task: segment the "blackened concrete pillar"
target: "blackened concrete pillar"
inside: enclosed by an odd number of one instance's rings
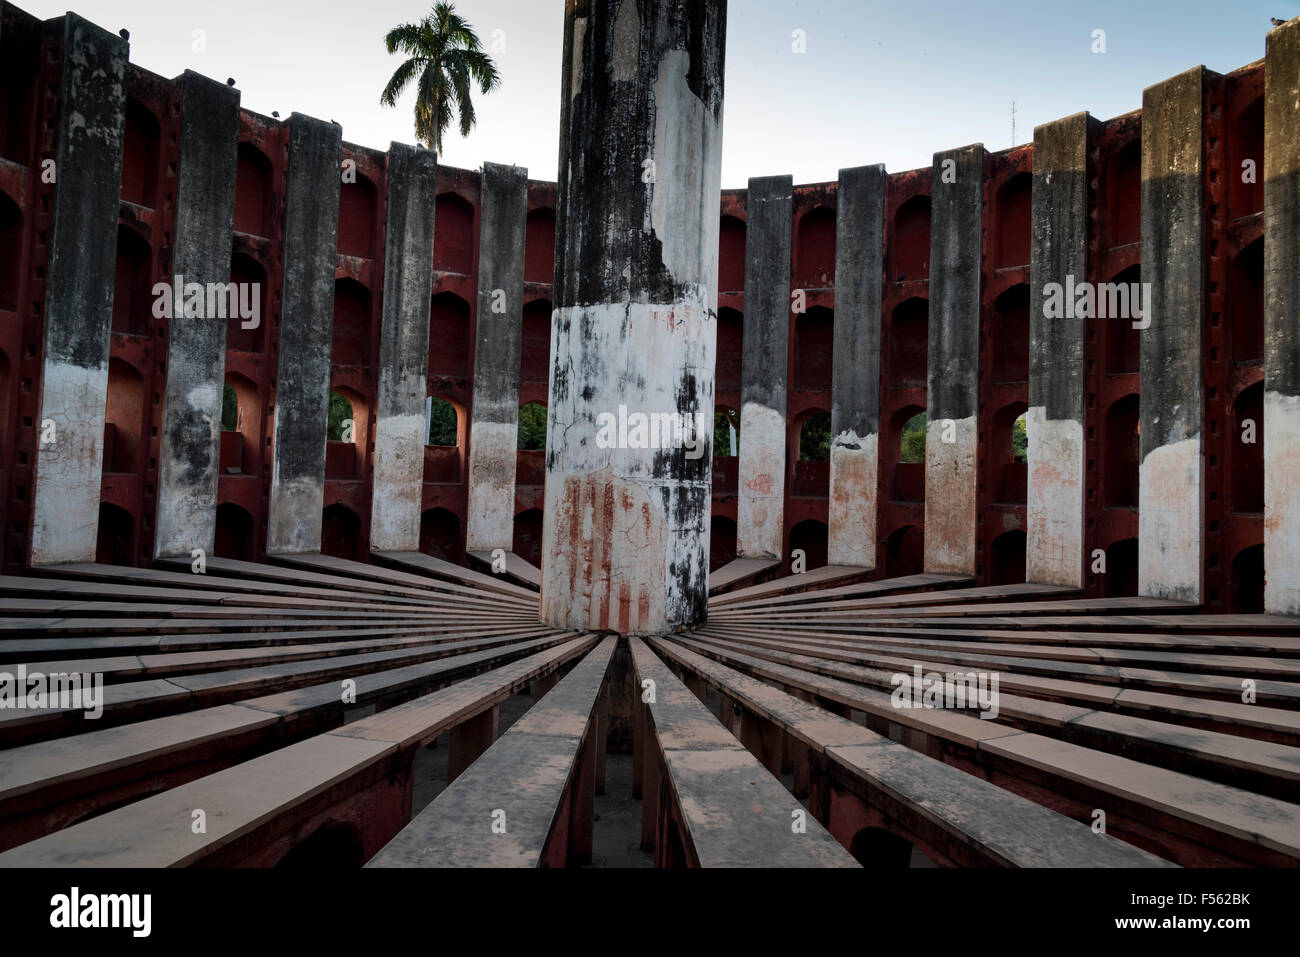
[[[291,118],[285,217],[284,262],[275,407],[275,432],[267,548],[270,554],[314,553],[320,549],[329,397],[340,172],[341,127],[296,113]]]
[[[1265,611],[1300,615],[1300,21],[1292,21],[1268,34],[1266,60],[1264,187],[1264,456],[1265,488],[1264,521]]]
[[[704,620],[707,606],[724,51],[726,6],[722,0],[570,0],[566,7],[557,222],[557,254],[543,543],[541,618],[559,627],[613,629],[624,633],[657,634]],[[658,414],[659,429],[638,428],[639,417]],[[673,421],[684,430],[664,441]]]
[[[930,293],[928,337],[928,423],[926,443],[926,479],[924,571],[973,575],[976,567],[978,396],[982,196],[985,150],[978,144],[935,155],[932,178],[932,213]]]
[[[210,555],[214,549],[227,324],[243,321],[231,304],[257,297],[241,297],[236,289],[234,296],[225,295],[217,314],[187,315],[185,309],[174,310],[168,324],[167,376],[163,411],[154,556],[189,556],[193,548]],[[187,71],[182,81],[182,118],[172,273],[174,284],[226,287],[230,280],[231,248],[239,125],[239,92],[229,86]]]
[[[485,163],[482,174],[477,335],[474,360],[474,389],[470,430],[466,546],[469,551],[512,549],[517,445],[518,407],[527,194],[527,170],[515,167]]]
[[[1142,281],[1151,294],[1146,299],[1146,315],[1129,319],[1139,331],[1141,390],[1139,490],[1139,593],[1144,596],[1198,602],[1202,600],[1204,524],[1204,377],[1203,354],[1205,240],[1203,138],[1205,69],[1198,67],[1144,90],[1142,120]]]
[[[371,508],[370,546],[373,551],[419,551],[425,444],[427,440],[426,404],[429,324],[433,274],[437,157],[435,152],[392,142],[388,156],[385,265]]]
[[[1087,281],[1088,209],[1088,155],[1096,123],[1084,112],[1035,128],[1033,154],[1029,408],[1026,415],[1029,475],[1027,497],[1026,580],[1039,583],[1082,588],[1084,563],[1084,510],[1086,494],[1085,405],[1086,321],[1045,309],[1046,291],[1071,289]]]
[[[780,560],[782,556],[786,431],[788,342],[791,302],[790,289],[793,177],[778,176],[752,179],[748,182],[745,281],[745,314],[743,326],[741,431],[739,436],[737,557]]]
[[[886,173],[882,165],[840,170],[837,206],[836,275],[831,427],[828,560],[830,564],[874,568],[876,563],[876,542],[881,324],[884,237],[883,232]]]
[[[30,561],[33,566],[95,560],[98,527],[115,267],[115,253],[126,93],[124,79],[128,56],[127,42],[69,12],[64,19],[59,110],[55,158],[56,182],[50,230],[38,431],[41,437],[35,463]]]

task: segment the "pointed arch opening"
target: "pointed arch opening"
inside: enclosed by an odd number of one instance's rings
[[[525,281],[543,284],[552,284],[553,280],[556,218],[555,211],[549,207],[540,207],[528,213],[525,226],[525,258],[524,275]]]
[[[454,293],[444,292],[433,297],[431,302],[428,371],[431,377],[467,379],[469,375],[472,343],[470,332],[470,309],[467,302]]]
[[[370,365],[371,319],[372,308],[370,291],[365,285],[352,278],[344,277],[336,280],[334,298],[331,361],[334,366],[349,366],[366,368]]]
[[[124,130],[120,195],[123,200],[144,207],[155,208],[157,204],[157,187],[159,156],[160,125],[153,112],[133,97],[127,97]]]
[[[512,549],[514,553],[537,568],[541,568],[543,560],[542,542],[543,528],[543,513],[541,509],[532,508],[518,513],[514,520],[512,542]]]
[[[234,230],[254,236],[269,237],[271,232],[273,193],[272,180],[272,165],[269,158],[259,149],[250,142],[242,142],[238,145],[234,221]]]
[[[893,236],[889,254],[890,263],[889,278],[893,281],[923,280],[929,277],[931,215],[931,198],[927,195],[916,195],[902,204],[895,215]]]
[[[825,205],[818,205],[806,213],[799,221],[797,249],[797,269],[794,285],[799,288],[812,289],[828,288],[834,286],[836,245],[836,213]]]
[[[4,192],[0,190],[0,310],[16,311],[18,306],[19,285],[21,276],[23,220],[22,212],[14,201]]]
[[[472,270],[474,230],[474,210],[470,203],[456,193],[442,193],[436,198],[435,211],[434,266],[436,270],[468,275]]]
[[[348,560],[365,561],[365,556],[361,550],[361,521],[357,513],[345,504],[335,503],[324,508],[322,513],[321,554]]]
[[[454,513],[445,508],[436,507],[425,511],[421,515],[420,551],[425,554],[451,562],[460,562],[460,521]]]
[[[124,566],[135,566],[135,521],[131,514],[121,507],[108,503],[100,503],[96,547],[96,561],[101,564]]]
[[[105,412],[103,468],[104,473],[135,474],[140,471],[144,428],[144,383],[142,375],[134,366],[122,359],[110,358],[107,397]]]
[[[123,224],[118,229],[112,321],[112,332],[138,336],[148,336],[151,331],[153,301],[150,264],[151,254],[149,243],[134,230]]]
[[[364,458],[368,445],[370,418],[368,405],[362,397],[351,389],[336,387],[330,391],[327,430],[326,463],[325,476],[326,480],[351,481],[361,478],[364,473]]]
[[[343,182],[340,187],[337,249],[339,253],[354,257],[373,258],[375,250],[375,229],[378,218],[378,192],[375,185],[366,176],[357,173],[354,182]]]
[[[263,353],[266,334],[270,319],[267,309],[268,284],[266,271],[257,260],[243,253],[235,252],[231,260],[230,281],[239,287],[241,307],[244,303],[255,304],[256,318],[228,318],[226,330],[226,349],[230,351],[258,354]]]
[[[828,552],[828,530],[826,524],[815,519],[807,519],[795,525],[790,532],[790,550],[793,563],[793,553],[798,550],[804,553],[805,571],[809,571],[826,565]],[[786,571],[791,574],[794,570],[790,568]]]

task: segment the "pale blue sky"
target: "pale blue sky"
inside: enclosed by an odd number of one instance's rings
[[[1011,103],[1016,102],[1016,142],[1030,141],[1034,125],[1086,109],[1103,119],[1138,108],[1143,87],[1199,64],[1224,73],[1262,57],[1270,18],[1300,15],[1300,0],[1049,0],[1040,3],[1005,0],[730,0],[722,185],[742,188],[750,176],[791,173],[798,184],[832,180],[840,167],[881,162],[892,172],[930,165],[933,152],[979,141],[992,151],[1011,146]],[[298,111],[341,122],[347,141],[383,149],[393,140],[412,142],[411,97],[393,111],[378,106],[379,93],[398,61],[385,52],[381,38],[389,27],[424,15],[430,0],[18,0],[18,6],[45,19],[72,9],[109,29],[130,29],[132,61],[167,77],[191,68],[217,79],[236,77],[245,107],[267,114]],[[563,0],[458,0],[457,6],[489,47],[496,41],[503,86],[479,102],[479,128],[466,140],[449,131],[443,162],[474,169],[486,161],[524,165],[535,179],[555,178]],[[1095,29],[1106,30],[1106,54],[1091,53]],[[807,53],[792,53],[791,34],[806,31]],[[193,30],[205,30],[206,53],[192,52]]]

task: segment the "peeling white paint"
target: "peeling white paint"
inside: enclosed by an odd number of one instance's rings
[[[610,469],[578,475],[548,477],[545,491],[545,515],[558,520],[544,522],[541,619],[557,627],[572,629],[609,629],[631,634],[661,634],[669,630],[668,609],[672,582],[665,575],[669,553],[669,542],[678,533],[671,529],[662,489],[614,475]]]
[[[37,566],[96,560],[108,375],[107,364],[91,369],[47,357],[43,368],[40,418],[36,423],[39,433],[42,420],[54,421],[56,442],[38,449],[33,490],[31,564]]]
[[[1264,554],[1265,576],[1264,606],[1267,612],[1295,615],[1300,614],[1300,397],[1284,395],[1275,391],[1266,391],[1264,398]]]
[[[1139,468],[1139,533],[1138,562],[1139,594],[1143,596],[1195,602],[1202,601],[1202,560],[1204,523],[1203,494],[1204,461],[1201,438],[1199,434],[1153,450],[1145,456]]]
[[[421,409],[419,412],[377,417],[375,429],[370,534],[370,548],[375,551],[419,551],[426,420]]]
[[[222,390],[215,381],[203,381],[192,384],[185,396],[187,405],[191,408],[208,414],[210,418],[219,419],[222,405]]]
[[[700,408],[712,422],[716,318],[698,290],[694,301],[676,304],[615,303],[559,308],[553,361],[570,378],[567,393],[553,396],[548,421],[548,467],[543,528],[542,619],[559,627],[606,628],[640,634],[661,634],[677,626],[691,597],[683,592],[683,581],[707,588],[710,472],[695,480],[654,473],[660,449],[599,447],[595,417],[624,403],[630,409],[661,411],[675,409],[683,372],[695,374]],[[583,356],[600,355],[601,362],[582,365]],[[679,507],[697,497],[700,509]]]
[[[1045,406],[1033,406],[1026,413],[1028,476],[1027,503],[1026,579],[1032,582],[1082,588],[1084,563],[1085,450],[1082,423],[1072,419],[1048,419]]]
[[[476,421],[471,426],[467,504],[466,547],[471,551],[489,551],[496,548],[510,550],[513,546],[513,534],[518,434],[517,421],[508,424]]]
[[[836,437],[830,451],[830,479],[828,513],[828,560],[829,564],[874,568],[876,563],[877,494],[878,480],[878,435],[874,433],[859,437],[850,430]]]
[[[308,478],[287,481],[279,475],[279,456],[273,460],[271,494],[268,520],[267,551],[271,554],[291,554],[312,553],[320,550],[324,501],[324,484]]]
[[[220,422],[223,397],[219,379],[192,382],[184,395],[183,419],[186,411],[197,413],[208,426],[211,455],[209,468],[202,480],[187,487],[182,485],[178,473],[188,468],[190,462],[172,461],[170,436],[166,426],[171,418],[164,409],[164,431],[161,450],[162,458],[158,490],[158,505],[154,549],[155,556],[186,554],[195,546],[212,553],[215,541],[215,517],[220,451]],[[169,364],[170,375],[175,376],[184,373],[199,375],[203,371],[195,364],[172,360]]]
[[[950,421],[935,417],[928,422],[926,446],[926,481],[924,571],[929,572],[974,575],[976,560],[977,476],[976,463],[977,429],[975,416]],[[954,423],[954,441],[945,443],[943,439],[946,421]]]
[[[653,155],[656,171],[650,213],[655,236],[661,241],[663,264],[678,283],[701,283],[712,292],[712,303],[716,305],[717,263],[720,220],[717,209],[720,195],[720,126],[688,85],[689,55],[685,50],[668,50],[660,62],[653,95],[656,113]]]
[[[153,553],[155,557],[183,555],[188,556],[193,548],[202,548],[208,555],[214,551],[218,472],[220,453],[220,421],[222,392],[217,381],[192,381],[182,397],[183,406],[178,416],[169,404],[176,398],[169,390],[164,410]],[[201,477],[187,483],[183,477],[193,464],[176,458],[187,453],[172,449],[169,422],[189,420],[191,413],[196,413],[207,424],[210,453],[209,467]],[[205,375],[202,366],[179,358],[169,362],[169,377]]]
[[[737,557],[782,559],[784,485],[786,452],[785,418],[782,412],[755,402],[744,402],[741,412],[741,431],[738,461],[738,512]]]

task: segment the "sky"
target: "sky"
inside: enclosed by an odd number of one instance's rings
[[[1101,120],[1140,108],[1143,88],[1200,64],[1225,73],[1263,57],[1270,18],[1300,16],[1300,0],[818,0],[730,0],[728,16],[722,181],[724,188],[744,187],[749,177],[790,173],[797,184],[835,180],[840,168],[879,163],[896,172],[930,165],[935,152],[982,141],[991,152],[1031,141],[1034,126],[1086,109]],[[176,76],[188,68],[220,80],[235,77],[244,107],[263,114],[300,112],[341,123],[345,141],[383,150],[393,141],[413,143],[413,91],[392,110],[379,106],[379,94],[400,61],[386,52],[382,37],[393,25],[419,20],[432,6],[431,0],[17,0],[18,7],[45,19],[70,9],[108,29],[131,31],[131,62],[162,76]],[[557,157],[564,0],[456,0],[456,10],[473,25],[503,75],[499,90],[476,99],[478,126],[467,139],[449,129],[440,162],[476,170],[485,161],[525,166],[533,179],[555,180]],[[1097,30],[1104,31],[1105,52],[1094,52]],[[795,31],[802,31],[805,52],[796,52]]]

